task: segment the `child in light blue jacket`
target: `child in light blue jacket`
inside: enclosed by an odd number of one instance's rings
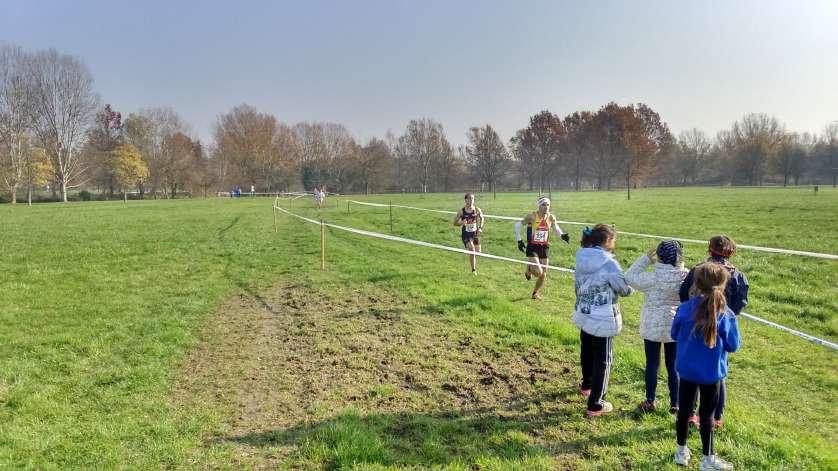
[[[612,359],[612,339],[622,330],[622,319],[618,297],[631,295],[632,290],[626,282],[620,266],[613,255],[617,233],[609,226],[599,223],[593,228],[586,227],[583,231],[581,249],[577,251],[575,278],[576,300],[573,318],[574,322],[580,330],[582,381],[580,385],[580,392],[588,398],[586,413],[588,417],[595,417],[613,411],[613,405],[605,400]]]

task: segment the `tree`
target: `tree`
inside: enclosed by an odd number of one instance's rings
[[[825,127],[822,133],[821,142],[822,167],[826,174],[831,175],[832,182],[832,186],[836,188],[836,181],[838,178],[838,121],[833,121]]]
[[[794,175],[800,175],[804,167],[807,156],[807,151],[801,140],[801,136],[796,133],[787,133],[781,142],[778,147],[774,164],[775,169],[779,174],[783,176],[783,187],[788,186],[790,178]]]
[[[127,194],[128,188],[137,186],[149,177],[149,170],[142,157],[138,149],[133,144],[126,144],[116,147],[112,152],[112,156],[109,160],[111,166],[110,170],[116,184],[122,189],[124,199],[127,203]]]
[[[169,108],[150,108],[141,110],[137,113],[132,113],[125,122],[125,137],[127,142],[136,146],[140,152],[149,169],[149,177],[147,181],[153,196],[156,200],[159,191],[167,199],[171,195],[166,186],[171,184],[175,169],[175,162],[185,158],[185,145],[177,147],[178,153],[173,153],[173,136],[179,133],[185,135],[188,129],[176,112]],[[145,184],[142,185],[141,196],[145,194]]]
[[[628,152],[625,140],[627,119],[625,117],[626,110],[613,102],[604,106],[594,115],[587,135],[591,151],[588,161],[596,181],[596,186],[600,191],[604,188],[610,189],[612,180],[622,172],[624,168],[623,163]]]
[[[763,113],[749,113],[740,121],[735,122],[731,129],[731,135],[735,144],[734,163],[737,174],[743,176],[749,185],[762,185],[768,165],[775,155],[777,148],[782,141],[785,134],[785,130],[776,119]]]
[[[183,189],[188,181],[191,168],[191,164],[194,160],[193,153],[195,149],[194,143],[190,137],[181,132],[176,132],[165,137],[163,143],[162,159],[159,163],[159,169],[161,180],[161,187],[166,198],[172,199],[176,197],[178,189]]]
[[[434,164],[444,159],[446,160],[452,158],[452,148],[446,137],[441,124],[428,118],[410,120],[404,133],[399,139],[397,150],[397,155],[406,162],[410,168],[421,192],[428,192],[431,185],[431,177]]]
[[[519,131],[512,140],[514,151],[523,165],[527,166],[525,173],[532,175],[533,169],[538,182],[540,194],[547,190],[551,195],[551,183],[555,168],[561,163],[562,152],[567,134],[563,123],[559,117],[546,110],[531,116],[529,126]]]
[[[251,185],[264,185],[270,189],[270,178],[280,172],[281,162],[277,154],[275,144],[278,132],[277,118],[269,114],[261,113],[251,106],[243,104],[233,108],[230,112],[219,116],[213,132],[217,157],[225,162],[233,172],[229,179],[239,184],[243,181]]]
[[[98,106],[99,101],[93,90],[93,79],[85,64],[72,56],[61,54],[51,49],[46,51],[37,53],[28,61],[27,80],[31,86],[30,116],[34,124],[34,132],[51,160],[59,187],[62,201],[67,202],[67,189],[77,185],[72,184],[85,172],[80,157],[80,148],[95,110]]]
[[[27,183],[27,204],[31,207],[33,189],[38,186],[42,186],[46,185],[54,174],[51,162],[42,148],[33,148],[26,162],[24,173],[25,179]]]
[[[675,165],[681,179],[682,184],[690,183],[695,184],[698,178],[699,174],[703,169],[710,157],[713,146],[704,132],[696,128],[691,129],[680,133],[677,143],[675,157]]]
[[[392,171],[393,156],[386,142],[377,138],[372,138],[367,144],[360,149],[356,166],[357,171],[356,177],[364,193],[369,194],[370,190],[385,187],[389,182],[389,177]]]
[[[112,151],[123,143],[123,126],[121,113],[114,111],[109,103],[104,108],[96,114],[87,136],[86,149],[91,167],[91,178],[97,184],[108,190],[109,195],[113,197],[115,181],[110,171],[111,166],[108,161],[112,155]]]
[[[465,150],[466,159],[473,172],[479,177],[480,181],[488,184],[494,198],[496,198],[496,184],[510,166],[511,162],[510,154],[493,128],[488,124],[483,127],[471,127],[468,134],[468,144]]]
[[[580,191],[582,178],[585,170],[585,159],[589,152],[590,144],[590,135],[594,114],[588,111],[581,112],[575,112],[567,116],[563,120],[563,124],[567,133],[566,145],[569,163],[574,175],[574,191]]]
[[[9,192],[12,205],[17,202],[17,189],[24,181],[24,175],[31,153],[32,114],[28,111],[31,88],[26,76],[27,61],[32,60],[20,47],[4,45],[0,47],[0,175]]]
[[[626,135],[624,139],[627,149],[625,165],[626,173],[627,198],[630,199],[633,178],[640,176],[657,162],[662,155],[666,155],[671,151],[673,139],[666,123],[661,120],[659,114],[643,103],[636,106],[631,105],[625,108],[624,118],[628,121],[624,128]]]

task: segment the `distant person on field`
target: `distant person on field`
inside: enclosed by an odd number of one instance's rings
[[[690,405],[696,401],[696,395],[700,392],[699,418],[703,457],[699,470],[733,470],[733,465],[715,455],[713,440],[714,425],[713,414],[717,406],[721,384],[728,371],[727,354],[737,351],[740,345],[740,339],[736,317],[731,309],[727,306],[724,291],[729,278],[729,272],[722,264],[706,262],[693,269],[693,296],[678,308],[670,333],[677,345],[676,366],[679,376],[679,402],[682,406],[678,413],[676,424],[677,447],[674,457],[675,464],[687,466],[691,456],[687,443],[691,411]]]
[[[465,205],[457,213],[453,221],[454,226],[462,226],[461,235],[462,241],[466,249],[475,252],[481,252],[480,238],[484,225],[484,217],[481,209],[474,204],[475,198],[472,193],[465,193]],[[476,276],[476,255],[469,254],[468,257],[472,273]]]
[[[612,361],[612,339],[622,330],[622,319],[618,296],[629,296],[633,290],[626,282],[620,266],[613,254],[616,241],[616,233],[611,227],[604,224],[598,224],[594,228],[586,227],[582,233],[581,249],[576,252],[576,263],[575,282],[576,300],[573,317],[574,324],[580,329],[580,357],[582,376],[579,392],[588,397],[586,415],[591,418],[611,412],[614,406],[605,400]]]
[[[253,185],[251,185],[250,194],[251,192],[251,197],[254,197],[255,195],[255,186]]]
[[[681,242],[673,240],[664,240],[646,254],[642,255],[630,266],[625,275],[626,280],[630,286],[644,294],[644,302],[641,310],[639,331],[644,341],[645,359],[645,400],[640,403],[639,408],[644,411],[656,410],[657,377],[660,364],[660,351],[663,344],[665,363],[668,381],[670,413],[678,413],[678,375],[675,368],[676,346],[670,334],[673,318],[680,303],[679,290],[687,274],[683,261]],[[654,271],[646,271],[649,265],[653,265]]]
[[[321,193],[319,186],[315,186],[313,190],[313,195],[315,203],[317,209],[320,209],[322,204]]]
[[[549,259],[549,235],[551,227],[559,237],[568,244],[570,240],[569,234],[563,232],[559,226],[556,217],[549,211],[551,203],[550,198],[542,197],[537,200],[537,211],[528,214],[521,220],[515,223],[515,236],[517,241],[518,249],[525,254],[531,263],[526,267],[524,275],[528,281],[533,275],[537,277],[534,289],[531,295],[532,299],[541,299],[540,290],[546,281]],[[521,227],[526,224],[526,243],[522,240]]]
[[[718,235],[711,238],[708,245],[708,251],[709,257],[707,261],[721,266],[728,272],[729,277],[724,290],[727,305],[734,314],[738,316],[748,303],[748,297],[749,285],[744,273],[737,269],[729,260],[736,252],[736,245],[732,238],[725,235]],[[719,402],[715,410],[714,418],[716,427],[721,427],[726,399],[726,382],[722,379],[719,394]],[[693,285],[694,273],[694,268],[688,274],[680,288],[679,295],[682,302],[690,298]],[[694,406],[690,420],[693,425],[698,424]]]

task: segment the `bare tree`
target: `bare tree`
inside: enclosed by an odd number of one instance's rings
[[[67,190],[82,183],[76,181],[85,171],[80,158],[80,149],[99,100],[93,90],[93,78],[85,65],[74,57],[51,50],[36,53],[28,62],[27,79],[31,87],[30,113],[34,124],[34,131],[51,160],[60,192],[62,201],[67,202]]]
[[[148,108],[129,115],[125,122],[125,137],[127,142],[136,146],[140,152],[149,169],[150,175],[148,181],[149,189],[156,200],[158,192],[167,197],[171,194],[166,189],[166,184],[171,182],[166,179],[171,177],[172,160],[173,156],[167,147],[167,142],[177,133],[187,134],[187,126],[171,108]],[[140,192],[145,194],[145,187]]]
[[[114,165],[109,161],[113,155],[113,151],[123,143],[123,126],[121,113],[113,110],[110,104],[106,104],[104,108],[95,114],[92,127],[89,129],[84,150],[89,167],[89,176],[96,184],[108,190],[109,197],[113,197],[116,184],[113,171]]]
[[[749,113],[740,121],[735,122],[730,130],[736,144],[735,161],[737,172],[745,177],[749,185],[759,185],[763,183],[768,164],[774,157],[778,147],[785,135],[785,130],[775,118],[762,113]]]
[[[776,157],[773,162],[775,170],[783,177],[783,187],[788,186],[789,181],[792,176],[801,174],[805,165],[807,157],[807,151],[799,134],[795,133],[787,133],[779,145],[776,153]]]
[[[489,189],[496,199],[496,185],[511,165],[511,157],[496,131],[488,124],[483,127],[471,127],[467,136],[469,142],[465,149],[465,154],[468,164],[479,178],[481,183],[485,182],[489,185]]]
[[[431,178],[434,163],[450,157],[452,151],[451,146],[446,137],[441,124],[429,118],[411,120],[408,124],[405,133],[400,137],[397,154],[411,166],[420,191],[428,192],[431,185]]]
[[[25,74],[29,56],[19,47],[3,44],[0,48],[0,175],[9,192],[12,204],[17,203],[17,192],[19,185],[23,184],[32,146],[30,133],[32,129],[32,116],[29,112],[30,87]]]
[[[838,121],[833,121],[824,128],[821,139],[822,144],[821,148],[823,157],[822,167],[826,173],[831,175],[832,182],[832,186],[836,188],[836,181],[838,178]]]
[[[566,144],[569,161],[569,165],[574,175],[574,191],[580,191],[581,184],[583,175],[585,171],[585,159],[589,153],[590,145],[590,140],[588,136],[591,130],[594,115],[589,111],[573,112],[562,120],[567,134]]]
[[[566,136],[566,130],[562,121],[557,115],[545,110],[531,117],[529,126],[519,131],[511,142],[515,153],[520,162],[529,167],[524,171],[528,174],[535,169],[534,176],[539,186],[539,193],[547,192],[551,194],[551,186],[552,178],[556,169],[561,163]]]
[[[274,145],[278,129],[277,119],[269,114],[259,112],[249,105],[243,104],[234,108],[228,113],[219,116],[214,129],[214,135],[217,157],[227,162],[236,170],[234,178],[238,181],[242,180],[248,184],[270,186],[266,181],[269,175],[276,172],[278,163]]]
[[[393,156],[386,142],[377,138],[373,138],[359,151],[356,169],[356,177],[364,193],[367,194],[372,190],[384,187],[388,182],[392,172]]]
[[[704,132],[696,128],[689,129],[691,130],[681,132],[678,139],[675,157],[675,165],[680,175],[682,184],[692,183],[695,184],[698,178],[699,174],[703,169],[710,157],[712,149],[712,144]]]

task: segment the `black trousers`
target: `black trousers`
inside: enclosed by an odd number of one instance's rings
[[[644,339],[644,346],[646,357],[645,381],[646,391],[646,400],[650,402],[655,401],[657,387],[661,345],[663,344],[665,365],[667,372],[667,381],[671,407],[678,406],[678,389],[679,377],[675,368],[676,350],[676,342],[662,343]]]
[[[696,399],[696,395],[700,392],[700,401],[698,412],[703,455],[713,455],[713,433],[714,429],[713,416],[718,400],[720,382],[705,385],[692,382],[680,377],[679,390],[679,404],[692,404]],[[676,436],[678,445],[686,445],[689,428],[688,421],[692,411],[690,407],[680,407],[676,423]]]
[[[580,355],[582,374],[581,388],[591,390],[587,405],[588,410],[595,411],[602,409],[602,403],[606,396],[612,360],[612,337],[599,337],[588,334],[580,330],[580,340],[581,346]]]

